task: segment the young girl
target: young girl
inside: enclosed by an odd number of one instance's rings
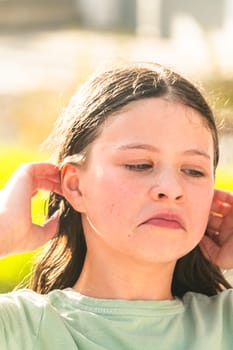
[[[233,293],[219,268],[233,268],[233,194],[227,192],[214,190],[215,171],[218,161],[218,136],[211,109],[199,91],[186,79],[166,68],[154,63],[130,63],[110,68],[93,76],[72,99],[64,114],[60,118],[52,135],[56,152],[56,165],[40,163],[22,165],[1,192],[0,217],[0,251],[2,256],[34,249],[48,242],[44,252],[33,273],[30,289],[16,291],[0,296],[0,349],[79,349],[83,350],[98,349],[148,349],[231,349],[233,342]],[[41,227],[31,222],[30,199],[39,188],[51,191],[50,195],[47,222]]]

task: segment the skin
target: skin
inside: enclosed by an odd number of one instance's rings
[[[36,224],[32,223],[31,212],[31,200],[36,194],[39,189],[54,191],[61,194],[61,189],[58,168],[52,164],[46,163],[29,163],[20,166],[0,193],[0,257],[33,250],[41,246],[53,237],[56,231],[59,216],[56,214],[41,226]]]
[[[81,212],[88,249],[83,271],[75,287],[79,291],[87,295],[104,298],[149,299],[171,299],[171,280],[176,261],[196,246],[203,236],[206,228],[214,191],[213,146],[212,136],[198,112],[184,105],[158,98],[151,98],[131,103],[105,124],[101,134],[93,143],[86,165],[78,167],[68,166],[63,171],[63,191],[74,208]]]
[[[0,192],[0,255],[3,256],[25,251],[29,251],[40,246],[49,240],[56,232],[59,215],[58,213],[48,221],[41,226],[32,223],[31,214],[31,199],[39,189],[54,191],[68,197],[73,203],[74,199],[77,206],[82,205],[82,194],[79,189],[81,169],[68,164],[64,167],[62,185],[60,181],[60,173],[57,167],[48,163],[29,163],[21,166],[12,176],[6,185]],[[165,281],[167,264],[150,263],[146,260],[142,265],[142,256],[139,263],[133,264],[133,259],[129,256],[128,260],[135,269],[131,275],[129,269],[123,269],[120,263],[123,255],[118,256],[115,262],[110,259],[108,263],[97,264],[100,255],[96,250],[92,255],[88,255],[82,275],[75,287],[78,290],[87,290],[86,294],[108,297],[116,295],[134,298],[147,298],[166,297],[166,292],[169,299],[170,274]],[[221,267],[233,268],[233,256],[232,252],[233,238],[233,193],[215,189],[208,225],[208,236],[203,237],[200,244],[203,251],[210,259]],[[156,274],[160,279],[156,286],[156,290],[152,290],[153,296],[146,295],[146,290],[152,289]],[[100,279],[102,284],[107,285],[107,289],[94,291],[94,286],[99,284]],[[164,269],[154,271],[155,264],[159,267]],[[89,264],[91,257],[96,264]],[[157,203],[155,199],[148,197],[153,203]],[[169,232],[163,229],[162,233],[169,235]],[[92,266],[98,270],[96,276]],[[109,268],[114,276],[110,278]],[[156,226],[153,231],[158,235]],[[168,203],[168,198],[164,198],[164,202]],[[134,296],[129,293],[135,291]],[[180,232],[183,237],[186,233]],[[109,254],[112,251],[108,248]],[[115,285],[120,281],[119,286]],[[90,161],[88,167],[90,171]],[[94,260],[96,255],[98,260]],[[90,274],[92,279],[88,278]],[[109,286],[111,281],[113,285]]]
[[[215,262],[219,266],[224,269],[231,269],[233,266],[232,262],[233,242],[233,194],[227,191],[219,190],[215,190],[211,211],[208,224],[208,236],[203,237],[201,244],[202,251],[206,256],[209,259]]]

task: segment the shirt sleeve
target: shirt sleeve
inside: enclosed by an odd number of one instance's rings
[[[21,350],[32,350],[36,341],[42,317],[43,317],[44,304],[43,297],[30,290],[22,290],[5,294],[0,294],[0,349],[3,350],[14,349]]]

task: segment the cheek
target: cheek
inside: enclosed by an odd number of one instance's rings
[[[123,181],[121,183],[120,179],[111,179],[107,178],[109,179],[103,179],[103,183],[99,183],[99,188],[102,189],[100,195],[101,200],[102,204],[106,209],[110,215],[116,215],[116,217],[123,215],[126,211],[130,210],[130,202],[132,201],[133,193],[132,188],[129,186]]]
[[[88,187],[88,191],[85,193],[87,214],[93,221],[98,222],[103,221],[110,225],[114,220],[114,225],[122,221],[126,211],[130,210],[129,204],[132,200],[132,189],[123,181],[122,181],[117,177],[110,173],[105,172],[103,175],[95,178],[95,181],[92,180],[92,185]],[[103,213],[107,213],[104,216]]]
[[[211,188],[201,191],[197,191],[194,195],[194,200],[192,205],[193,215],[192,225],[194,225],[200,234],[203,234],[206,228],[208,221],[211,205],[212,204],[213,192],[214,192],[213,188]]]

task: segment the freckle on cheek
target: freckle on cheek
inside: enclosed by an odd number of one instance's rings
[[[115,205],[113,202],[109,207],[109,211],[112,213],[114,211]]]

